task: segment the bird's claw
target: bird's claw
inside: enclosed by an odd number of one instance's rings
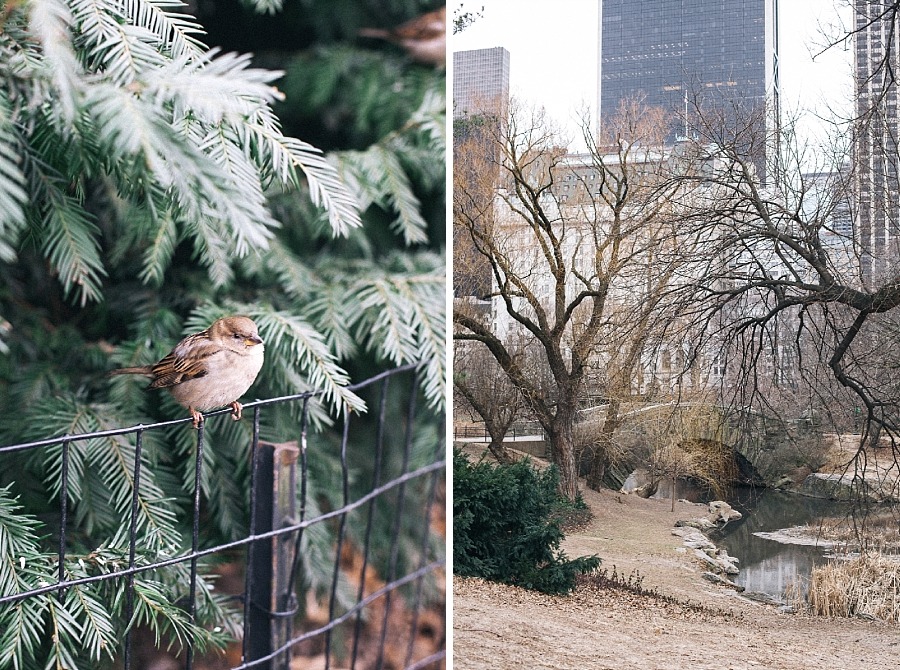
[[[189,409],[193,421],[192,421],[194,429],[199,429],[200,424],[202,424],[204,420],[202,413],[190,406]]]
[[[232,416],[233,420],[237,421],[242,418],[242,405],[237,401],[233,401],[230,405],[232,408]]]

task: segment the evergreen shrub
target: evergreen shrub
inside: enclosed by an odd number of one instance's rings
[[[463,576],[474,576],[552,594],[568,593],[574,589],[576,576],[596,571],[602,561],[595,555],[569,560],[559,548],[564,535],[556,515],[561,502],[558,492],[558,472],[554,466],[540,472],[529,460],[496,465],[483,461],[472,463],[459,450],[455,450],[453,476],[453,559],[454,573]]]

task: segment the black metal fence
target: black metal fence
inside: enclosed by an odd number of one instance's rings
[[[523,438],[536,438],[546,440],[547,436],[542,426],[536,422],[522,422],[511,425],[505,434],[505,439],[514,441]],[[486,442],[490,442],[491,438],[484,424],[466,425],[454,426],[453,431],[454,439],[465,440],[480,440]]]
[[[223,420],[229,409],[210,413],[196,432],[196,459],[190,505],[190,545],[177,555],[148,560],[137,545],[142,471],[151,466],[140,455],[148,433],[191,422],[187,419],[62,437],[0,447],[0,456],[61,448],[58,535],[50,540],[59,567],[54,582],[0,594],[0,612],[42,597],[48,606],[82,587],[116,585],[125,602],[107,604],[124,610],[125,629],[114,664],[127,670],[149,667],[147,649],[166,645],[157,632],[147,635],[148,621],[135,615],[136,577],[182,570],[190,576],[185,599],[174,604],[183,609],[187,620],[193,622],[208,593],[205,581],[198,584],[198,565],[231,566],[240,588],[218,594],[231,599],[233,611],[241,611],[238,634],[225,655],[203,656],[191,636],[175,634],[176,662],[184,668],[285,668],[306,666],[390,670],[444,667],[445,661],[445,559],[443,546],[445,449],[442,441],[417,440],[417,389],[415,365],[391,370],[350,388],[358,392],[366,388],[375,402],[370,402],[366,430],[353,431],[354,415],[343,416],[330,442],[310,426],[309,409],[315,393],[245,403],[245,419],[252,417],[249,530],[245,537],[210,545],[203,531],[205,498],[201,495],[207,423]],[[127,563],[74,579],[68,569],[69,535],[74,525],[69,518],[71,450],[82,441],[121,435],[132,439],[135,449]],[[339,448],[340,471],[333,484],[340,487],[339,506],[310,497],[309,449]],[[290,403],[299,403],[303,408],[295,440],[274,444],[260,439],[260,423],[266,410]],[[305,535],[314,531],[328,536],[327,566],[304,555]],[[308,572],[330,573],[330,583],[313,588]],[[369,475],[364,493],[359,494],[359,472]],[[405,426],[385,426],[398,412]],[[402,385],[403,393],[387,393],[391,382]],[[382,528],[389,528],[389,538],[377,536]],[[382,557],[374,557],[376,540]]]

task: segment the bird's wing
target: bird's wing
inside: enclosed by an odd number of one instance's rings
[[[167,355],[152,367],[154,378],[148,388],[162,388],[174,386],[188,380],[202,377],[208,374],[207,358],[221,351],[221,347],[214,343],[209,338],[205,331],[184,339]]]

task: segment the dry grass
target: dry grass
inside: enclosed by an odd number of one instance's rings
[[[860,617],[877,619],[900,624],[900,561],[877,553],[870,553],[852,559],[836,561],[813,570],[805,600],[801,601],[797,589],[793,595],[794,605],[807,610],[814,614],[829,617]]]
[[[846,551],[863,552],[872,551],[896,554],[900,548],[900,510],[892,507],[879,509],[865,510],[865,514],[849,515],[842,517],[828,517],[820,519],[818,523],[807,526],[808,535],[832,542]]]

